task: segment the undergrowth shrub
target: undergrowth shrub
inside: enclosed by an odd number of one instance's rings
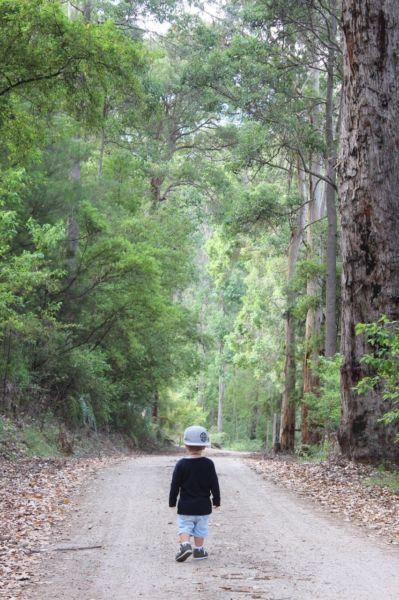
[[[341,356],[338,354],[331,358],[320,357],[319,362],[315,367],[315,371],[319,379],[320,384],[318,394],[310,393],[305,394],[305,400],[309,407],[309,422],[314,426],[319,427],[328,435],[332,433],[338,429],[340,421],[341,409],[340,386],[340,369],[342,360]]]
[[[399,321],[390,321],[386,316],[382,316],[377,322],[366,324],[358,324],[356,328],[356,335],[364,334],[368,343],[372,348],[372,352],[364,355],[361,361],[370,367],[373,374],[362,378],[356,388],[359,395],[363,394],[378,387],[382,386],[383,390],[383,397],[387,402],[387,410],[381,419],[382,422],[388,425],[399,421]],[[399,442],[399,433],[396,438]]]

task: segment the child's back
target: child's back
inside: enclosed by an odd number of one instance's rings
[[[195,559],[203,559],[208,557],[208,553],[203,548],[204,539],[208,534],[208,520],[212,511],[211,494],[213,506],[220,507],[220,493],[218,479],[213,461],[200,455],[205,447],[210,445],[209,436],[205,429],[199,426],[192,426],[185,431],[184,438],[185,444],[190,456],[179,460],[174,469],[169,496],[169,507],[175,507],[179,495],[177,511],[178,515],[179,537],[181,545],[180,550],[176,557],[177,562],[183,562],[192,554]],[[194,537],[195,546],[193,551],[190,542],[190,536]]]
[[[210,496],[212,494],[214,506],[220,506],[220,493],[217,475],[213,461],[206,457],[201,456],[181,459],[176,465],[173,475],[170,494],[169,505],[176,506],[177,497],[180,491],[177,514],[194,515],[209,515],[212,511]]]

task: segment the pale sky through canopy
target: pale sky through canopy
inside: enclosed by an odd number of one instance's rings
[[[203,8],[198,6],[194,6],[185,1],[181,3],[181,14],[189,14],[201,16],[204,21],[210,23],[219,17],[220,17],[223,11],[223,4],[220,2],[206,2],[202,3]],[[158,21],[154,15],[148,15],[138,18],[138,25],[147,31],[149,35],[154,34],[165,35],[172,24],[166,21],[162,22]]]

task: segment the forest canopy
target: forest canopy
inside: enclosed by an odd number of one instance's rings
[[[308,451],[316,444],[337,445],[351,458],[397,460],[399,302],[399,252],[395,230],[399,213],[399,170],[395,132],[399,125],[392,98],[397,71],[399,8],[383,8],[371,0],[369,12],[351,10],[355,0],[250,0],[221,3],[138,2],[125,0],[0,0],[0,340],[0,413],[55,418],[72,428],[123,432],[139,445],[169,439],[177,441],[183,429],[194,422],[209,427],[214,442],[238,449]],[[379,131],[377,140],[366,132]]]

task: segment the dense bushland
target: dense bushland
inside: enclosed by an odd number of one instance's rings
[[[378,244],[372,208],[368,204],[358,218],[370,215],[361,238],[337,217],[338,201],[344,212],[356,204],[350,194],[345,122],[349,119],[351,72],[343,82],[343,69],[348,69],[346,43],[341,28],[341,5],[334,0],[299,3],[292,0],[232,2],[218,8],[214,19],[174,2],[146,3],[87,0],[80,2],[1,0],[0,149],[0,379],[0,411],[13,415],[54,416],[72,428],[126,432],[136,444],[166,436],[178,440],[182,429],[193,421],[209,426],[215,441],[238,448],[291,450],[335,443],[339,427],[341,444],[348,455],[361,458],[395,458],[397,333],[394,305],[395,286],[377,282]],[[351,296],[350,264],[356,260],[368,283]],[[390,270],[399,263],[390,246]],[[341,329],[341,300],[347,325]],[[342,391],[344,418],[340,425]],[[381,65],[381,83],[386,74]]]

